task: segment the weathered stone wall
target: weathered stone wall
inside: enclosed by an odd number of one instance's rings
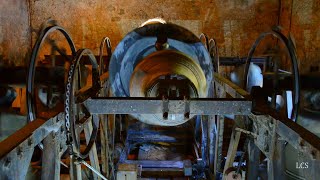
[[[70,32],[76,44],[77,48],[87,47],[93,49],[96,54],[102,37],[109,36],[114,46],[123,38],[125,34],[135,28],[148,19],[156,17],[161,17],[170,22],[182,25],[198,35],[202,32],[206,33],[210,36],[216,38],[221,50],[220,53],[223,56],[245,56],[248,52],[253,42],[259,33],[269,30],[278,23],[278,0],[243,0],[239,1],[231,0],[222,1],[212,0],[182,0],[178,1],[166,0],[107,0],[93,0],[89,1],[79,0],[60,1],[46,0],[40,1],[31,1],[31,24],[33,29],[38,29],[42,22],[50,18],[56,20]],[[32,37],[36,37],[35,33]]]
[[[92,49],[97,55],[100,41],[105,36],[110,36],[114,48],[125,34],[149,18],[161,17],[170,22],[182,25],[198,35],[203,32],[216,39],[220,48],[220,56],[246,56],[253,42],[260,33],[269,30],[278,24],[287,35],[289,30],[296,43],[298,56],[300,60],[300,68],[302,72],[309,72],[311,68],[319,65],[320,30],[319,26],[320,22],[320,2],[313,0],[289,1],[267,0],[227,0],[223,1],[213,0],[182,0],[178,1],[166,0],[93,0],[89,1],[81,0],[70,0],[66,1],[58,0],[0,0],[0,64],[24,65],[28,60],[26,55],[37,37],[37,32],[43,22],[49,19],[56,19],[72,36],[78,49],[85,47]],[[274,44],[274,41],[270,40],[266,44]]]
[[[28,55],[26,54],[29,52],[31,45],[30,47],[31,40],[29,18],[29,8],[27,0],[0,0],[0,65],[23,65],[27,60]]]
[[[290,34],[294,39],[297,49],[297,53],[299,60],[301,73],[307,73],[311,71],[319,71],[320,61],[320,2],[316,0],[294,0],[292,1],[281,1],[280,8],[281,6],[280,20],[280,24],[286,34]]]

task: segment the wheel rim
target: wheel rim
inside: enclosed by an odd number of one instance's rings
[[[36,59],[39,53],[41,46],[48,35],[56,30],[62,33],[66,39],[70,47],[73,56],[74,55],[76,54],[76,49],[74,44],[69,34],[62,27],[55,25],[54,26],[50,26],[46,28],[42,31],[33,48],[33,49],[29,66],[27,78],[27,88],[26,86],[27,92],[26,96],[28,115],[28,121],[30,122],[36,119],[36,111],[35,100],[34,81],[35,77]]]
[[[79,157],[83,159],[87,157],[96,139],[99,125],[99,119],[97,115],[91,116],[90,112],[82,112],[85,114],[83,118],[92,118],[93,129],[89,139],[89,142],[82,153],[80,150],[80,137],[78,135],[77,129],[79,125],[77,124],[80,118],[75,116],[80,114],[80,107],[84,111],[85,107],[79,103],[77,105],[75,95],[77,86],[75,88],[76,80],[76,74],[77,76],[76,70],[79,66],[80,61],[85,54],[89,57],[92,67],[92,88],[97,89],[101,88],[100,87],[99,74],[98,65],[96,61],[95,57],[92,52],[88,49],[80,49],[77,53],[70,68],[66,92],[66,100],[65,107],[66,119],[68,116],[70,123],[70,128],[72,139],[72,143],[74,144],[73,149],[74,153]],[[79,88],[80,83],[77,87]],[[67,124],[67,118],[66,121]]]
[[[298,114],[299,107],[300,85],[299,71],[298,68],[297,58],[294,45],[290,38],[288,39],[282,34],[280,32],[272,31],[270,32],[262,33],[256,40],[249,52],[246,62],[244,77],[244,84],[245,88],[247,86],[248,76],[249,67],[251,62],[252,57],[257,47],[264,38],[268,36],[272,36],[277,38],[278,39],[284,44],[287,54],[289,57],[291,61],[291,65],[293,78],[293,85],[294,83],[293,90],[293,104],[292,117],[294,121],[296,121]]]

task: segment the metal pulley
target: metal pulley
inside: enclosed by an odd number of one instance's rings
[[[206,48],[194,34],[182,27],[172,24],[167,24],[158,23],[154,24],[149,24],[138,28],[126,35],[116,48],[111,58],[109,70],[111,89],[113,96],[118,97],[157,97],[164,100],[177,99],[200,98],[211,97],[212,85],[211,87],[213,68],[211,58]],[[186,117],[182,114],[171,114],[169,109],[175,107],[168,107],[168,116],[164,118],[163,114],[132,114],[133,117],[145,123],[149,124],[167,126],[175,126],[183,123],[191,119],[193,115]]]

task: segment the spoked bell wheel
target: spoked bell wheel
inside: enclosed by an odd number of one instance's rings
[[[282,44],[286,53],[286,57],[291,61],[289,66],[285,63],[283,63],[281,67],[280,62],[274,62],[273,65],[272,70],[268,72],[264,72],[263,75],[264,81],[271,78],[271,82],[267,86],[265,81],[263,84],[263,89],[265,86],[272,91],[270,97],[269,95],[270,100],[270,104],[272,108],[276,108],[276,102],[278,97],[282,96],[283,100],[286,102],[290,101],[292,98],[292,103],[284,103],[287,105],[282,108],[283,112],[287,110],[283,108],[290,109],[290,104],[292,104],[292,112],[288,111],[287,115],[291,119],[295,121],[297,118],[299,106],[300,85],[297,58],[294,45],[291,39],[286,38],[281,32],[272,31],[270,32],[262,33],[257,39],[251,48],[247,60],[244,76],[245,82],[245,86],[249,85],[248,84],[248,74],[251,60],[256,49],[260,42],[267,37],[271,36],[277,38]],[[281,86],[280,79],[283,83],[286,78],[290,79],[289,80],[289,85],[285,87]],[[289,70],[284,70],[281,68],[289,68]],[[283,61],[283,56],[279,58]]]
[[[210,39],[208,43],[208,50],[212,60],[213,61],[214,71],[215,72],[219,74],[220,70],[219,68],[220,64],[219,57],[219,51],[218,46],[215,40],[214,39]]]
[[[97,115],[91,115],[83,104],[84,100],[90,97],[95,97],[98,95],[100,88],[99,72],[98,65],[96,61],[95,57],[92,52],[88,49],[80,49],[77,53],[70,68],[69,73],[66,89],[65,112],[65,116],[67,132],[70,135],[66,138],[72,145],[73,154],[82,159],[85,159],[88,155],[96,139],[99,126],[99,119]],[[88,55],[91,65],[84,65],[81,60],[84,55]],[[92,126],[91,132],[84,133],[83,131],[87,126]],[[87,143],[83,143],[83,137],[87,135]],[[88,80],[89,73],[85,73],[91,70],[91,80]]]
[[[66,31],[66,30],[59,26],[55,25],[52,25],[45,28],[41,31],[40,35],[35,44],[32,52],[28,70],[27,81],[27,87],[26,85],[27,92],[26,97],[28,113],[28,120],[29,122],[34,120],[37,116],[37,96],[35,93],[35,80],[37,61],[42,45],[48,40],[48,36],[54,32],[56,31],[60,32],[67,41],[69,47],[73,56],[74,54],[75,56],[76,50],[75,46],[70,36]],[[52,48],[56,48],[56,51],[62,55],[66,55],[57,47],[50,47]],[[54,43],[51,39],[51,44]]]
[[[99,55],[100,75],[102,75],[105,71],[106,73],[108,66],[107,68],[106,60],[103,59],[104,49],[105,48],[106,48],[107,56],[110,60],[110,58],[112,54],[112,48],[110,39],[108,37],[104,37],[101,42],[99,51]]]
[[[219,60],[218,47],[216,41],[213,39],[211,38],[210,40],[209,38],[206,34],[202,33],[201,33],[199,37],[199,38],[202,43],[206,48],[208,51],[213,62],[214,68],[214,72],[219,73],[219,67],[220,63]]]
[[[199,37],[200,41],[201,41],[208,51],[209,51],[209,40],[208,36],[204,33],[201,33]]]
[[[115,115],[108,115],[103,114],[99,115],[100,119],[101,119],[100,124],[101,148],[101,155],[102,173],[109,179],[115,179],[115,172],[114,153],[114,149],[115,145],[114,141],[115,137]],[[109,65],[105,63],[110,61],[110,59],[112,54],[112,49],[110,40],[108,37],[104,37],[101,42],[100,47],[99,55],[100,59],[100,64],[99,62],[100,68],[100,74],[102,78],[101,81],[101,88],[99,96],[102,97],[109,97],[109,86],[108,77],[104,76],[107,71]],[[104,55],[104,49],[106,49],[106,54],[108,59],[103,59]]]
[[[48,41],[50,35],[54,32],[60,32],[63,36],[65,40],[66,40],[72,55],[75,55],[76,49],[74,44],[70,36],[66,31],[66,30],[61,27],[57,25],[50,25],[44,28],[43,28],[33,48],[29,65],[27,77],[26,92],[26,98],[28,114],[27,117],[28,121],[30,122],[34,120],[39,117],[37,109],[40,105],[42,110],[45,109],[45,110],[52,109],[50,103],[53,97],[52,87],[46,86],[47,92],[45,92],[47,97],[45,97],[47,102],[44,106],[40,101],[42,100],[38,96],[38,92],[40,96],[43,90],[41,90],[35,86],[35,81],[37,61],[41,52],[43,44]],[[51,44],[51,52],[56,51],[61,55],[65,55],[64,52],[61,52],[61,48],[56,46],[55,42],[51,39],[49,43]],[[39,145],[40,149],[43,149],[43,145],[41,142]],[[64,80],[64,74],[63,77]]]

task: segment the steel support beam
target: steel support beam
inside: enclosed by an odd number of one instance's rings
[[[251,113],[252,101],[243,98],[235,99],[229,99],[225,98],[223,99],[191,99],[186,101],[184,100],[171,100],[167,101],[169,109],[169,114],[186,114],[185,110],[188,109],[190,110],[190,115],[227,115],[225,114],[234,115],[247,115]],[[163,104],[165,101],[157,99],[147,98],[94,98],[96,99],[89,98],[84,103],[88,110],[92,114],[163,114]],[[190,108],[186,108],[187,105]]]

